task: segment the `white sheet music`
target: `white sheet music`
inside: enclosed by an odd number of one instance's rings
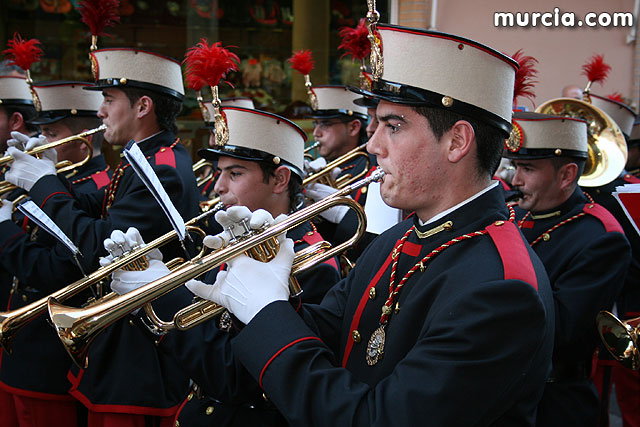
[[[138,146],[134,141],[130,141],[126,148],[123,151],[124,156],[129,162],[136,173],[141,179],[153,195],[165,213],[178,235],[180,240],[184,241],[186,234],[186,227],[183,219],[171,201],[167,193],[156,174]]]
[[[80,254],[79,250],[63,231],[53,222],[54,221],[32,201],[29,200],[18,205],[17,209],[42,229],[52,235],[68,248],[75,255]]]

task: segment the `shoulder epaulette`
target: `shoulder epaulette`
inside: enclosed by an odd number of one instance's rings
[[[617,232],[624,233],[622,227],[612,214],[608,210],[602,206],[596,203],[586,203],[583,209],[583,212],[596,218],[601,221],[605,228],[607,232]]]
[[[110,183],[110,178],[106,170],[105,170],[94,173],[90,176],[93,181],[98,189],[100,189],[106,186]]]
[[[155,161],[156,165],[165,165],[170,166],[174,168],[176,167],[175,153],[171,147],[162,147],[155,155]]]
[[[627,173],[621,178],[627,183],[636,184],[640,183],[640,178],[628,173]]]
[[[536,273],[523,239],[517,227],[514,223],[507,221],[496,221],[486,228],[497,249],[503,264],[504,274],[504,279],[511,280],[519,280],[530,283],[537,291],[538,287]]]

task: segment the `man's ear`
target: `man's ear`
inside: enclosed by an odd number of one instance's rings
[[[291,170],[285,166],[280,166],[275,169],[274,174],[275,183],[273,191],[276,193],[281,193],[287,190],[289,182],[291,178]]]
[[[349,135],[351,136],[355,136],[359,135],[362,125],[361,121],[357,119],[356,119],[347,123],[347,127]]]
[[[571,162],[564,165],[559,169],[558,174],[558,179],[561,189],[564,190],[572,186],[576,180],[578,171],[578,167],[576,163]]]
[[[464,120],[458,120],[446,134],[447,138],[448,146],[446,147],[448,151],[447,154],[448,160],[453,163],[456,163],[463,159],[471,150],[474,145],[475,137],[475,131],[469,122]]]
[[[148,95],[143,95],[138,99],[134,105],[134,107],[136,110],[136,117],[141,118],[149,114],[153,109],[154,104],[152,99]]]
[[[25,123],[24,118],[21,113],[17,112],[15,112],[10,115],[8,122],[10,132],[11,131],[18,131],[24,127]]]

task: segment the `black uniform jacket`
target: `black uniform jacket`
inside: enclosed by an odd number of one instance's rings
[[[521,230],[546,267],[553,291],[555,308],[556,330],[553,357],[553,369],[540,405],[538,416],[538,425],[593,425],[598,415],[598,400],[595,388],[589,379],[592,357],[599,339],[596,328],[595,320],[599,310],[610,310],[621,289],[630,260],[629,245],[619,224],[611,214],[601,206],[590,202],[578,187],[566,202],[556,208],[534,214],[540,219],[532,219],[530,213],[521,224]],[[520,220],[524,213],[519,210],[517,216]]]
[[[417,271],[408,281],[397,297],[399,311],[391,315],[387,328],[384,355],[376,365],[369,366],[365,359],[368,339],[379,326],[381,308],[389,293],[391,254],[396,243],[416,223],[406,220],[384,233],[369,246],[349,275],[330,290],[320,305],[304,304],[298,311],[288,302],[274,302],[266,307],[234,338],[228,351],[240,360],[291,425],[363,426],[382,425],[435,425],[444,426],[495,425],[532,425],[536,406],[549,370],[553,335],[553,309],[550,288],[542,265],[515,226],[506,221],[508,214],[500,190],[495,188],[431,224],[417,227],[422,233],[452,220],[453,228],[421,239],[412,231],[399,257],[398,280],[425,255],[456,237],[482,230],[490,232],[452,245],[426,263],[424,272]],[[212,358],[203,368],[210,370],[207,376],[216,382],[222,374],[229,388],[242,387],[229,372],[229,367]]]
[[[593,188],[582,188],[592,196],[595,202],[605,207],[616,219],[620,224],[631,246],[632,252],[632,257],[625,281],[623,289],[617,301],[617,312],[621,319],[628,319],[640,316],[640,235],[635,229],[622,209],[619,203],[612,194],[617,186],[622,186],[626,184],[635,184],[640,183],[640,179],[629,174],[625,173],[611,183],[601,187]]]
[[[150,339],[125,318],[106,329],[94,342],[90,349],[88,369],[80,370],[73,366],[68,376],[72,384],[71,394],[91,410],[165,416],[173,414],[188,388],[188,379],[173,361],[159,353]],[[147,243],[171,230],[170,224],[152,195],[123,158],[105,192],[72,196],[61,181],[55,177],[44,177],[35,184],[30,193],[34,201],[41,206],[81,249],[87,272],[97,269],[99,256],[105,255],[103,242],[115,229],[124,230],[136,226]],[[189,154],[170,132],[165,131],[138,143],[180,214],[187,221],[198,213],[198,194]],[[178,253],[176,244],[173,248],[162,248],[168,260]]]
[[[191,398],[180,413],[180,424],[190,426],[210,425],[223,426],[266,425],[270,426],[286,424],[283,418],[272,405],[263,399],[262,390],[230,352],[231,340],[243,326],[238,320],[225,314],[186,331],[171,332],[161,339],[161,348],[174,356],[207,396],[199,398]],[[300,297],[290,300],[293,305],[299,307],[301,301],[307,303],[319,303],[327,291],[340,280],[337,259],[334,257],[296,276],[303,291]],[[287,237],[294,240],[296,253],[323,238],[313,229],[310,223],[306,222],[287,232]],[[181,306],[176,304],[177,299],[171,300],[166,299],[154,303],[154,307],[168,319],[179,309],[190,303],[193,296],[185,287],[184,301]],[[225,367],[213,377],[209,377],[208,365],[211,359],[221,361]],[[216,268],[205,275],[204,282],[213,283],[219,269]],[[214,408],[211,414],[204,413],[210,407]],[[246,385],[242,387],[236,387],[238,383]],[[231,375],[228,382],[226,375]]]
[[[19,221],[21,227],[10,221],[0,222],[0,239],[2,247],[0,254],[1,271],[11,278],[15,277],[16,288],[10,291],[9,282],[3,282],[1,293],[11,300],[2,309],[14,310],[45,297],[56,290],[81,277],[81,271],[75,263],[69,250],[49,235],[21,217]],[[12,354],[2,352],[0,356],[0,387],[13,393],[44,399],[65,400],[73,399],[68,393],[70,386],[67,376],[70,360],[54,330],[48,323],[46,312],[29,323],[16,334],[11,344]],[[70,189],[74,194],[90,193],[102,189],[109,183],[110,173],[101,154],[75,170],[73,174]],[[80,296],[71,300],[79,304],[86,300],[86,296]]]

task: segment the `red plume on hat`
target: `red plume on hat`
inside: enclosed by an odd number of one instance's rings
[[[113,26],[121,21],[118,13],[119,5],[119,0],[82,0],[78,6],[82,20],[89,28],[92,36],[92,43],[91,50],[97,50],[96,42],[98,36],[105,36],[112,37],[103,30],[109,26]]]
[[[30,68],[34,63],[39,61],[40,57],[43,55],[43,51],[40,47],[41,43],[36,39],[24,40],[17,31],[11,40],[8,41],[6,49],[2,52],[10,61],[10,65],[17,65],[25,71],[26,77],[26,81],[30,90],[34,105],[37,111],[41,111],[41,103],[36,93],[33,88],[33,83],[30,72]]]
[[[363,17],[355,28],[347,27],[342,27],[337,34],[342,38],[342,42],[338,47],[338,49],[344,49],[345,51],[340,58],[349,55],[360,62],[360,72],[359,79],[361,88],[369,88],[368,82],[364,74],[366,70],[365,63],[365,58],[369,56],[371,52],[371,44],[368,37],[369,31],[364,18]]]
[[[535,107],[534,101],[535,95],[533,89],[537,81],[533,79],[536,77],[538,72],[534,65],[538,63],[538,60],[531,56],[524,55],[521,48],[512,55],[513,59],[518,62],[519,68],[516,73],[515,78],[513,100],[515,105],[517,101],[517,98],[522,97],[528,98]]]
[[[621,103],[626,104],[624,99],[621,93],[619,92],[615,92],[613,93],[608,95],[607,98],[613,101],[615,101]]]
[[[33,63],[38,62],[44,51],[40,47],[41,44],[39,40],[35,39],[23,40],[19,33],[15,32],[12,40],[8,41],[6,49],[2,53],[11,61],[9,65],[16,65],[23,69],[27,73]]]
[[[368,36],[368,30],[364,19],[363,17],[355,28],[347,27],[343,27],[339,29],[338,34],[342,39],[342,43],[337,48],[346,50],[341,56],[341,58],[347,55],[349,55],[356,59],[361,61],[371,54],[371,45]]]
[[[205,121],[211,121],[208,111],[204,106],[201,91],[205,85],[210,86],[212,93],[212,103],[214,112],[215,146],[224,146],[228,140],[229,134],[226,121],[220,109],[221,103],[218,94],[218,85],[228,73],[239,69],[240,60],[238,56],[222,46],[221,42],[216,42],[209,45],[206,39],[202,38],[199,43],[187,50],[183,63],[186,67],[185,71],[187,86],[198,92],[198,101]],[[223,81],[230,85],[229,81]]]
[[[296,70],[304,76],[305,82],[305,86],[307,89],[307,93],[309,97],[312,109],[317,111],[318,107],[317,97],[311,86],[312,86],[309,75],[314,67],[314,62],[311,50],[299,50],[292,55],[287,61],[291,64],[292,69]]]
[[[600,83],[602,85],[611,69],[611,66],[604,62],[604,55],[598,55],[596,54],[586,63],[582,67],[582,74],[588,77],[588,82],[584,90],[584,97],[586,101],[590,103],[590,98],[589,96],[591,85],[596,82]]]
[[[199,92],[206,85],[212,87],[216,87],[220,82],[229,72],[238,70],[240,61],[239,57],[222,46],[221,42],[212,43],[210,46],[204,37],[199,43],[188,49],[183,62],[186,66],[186,71],[185,71],[187,86]],[[230,85],[228,81],[223,81]]]

